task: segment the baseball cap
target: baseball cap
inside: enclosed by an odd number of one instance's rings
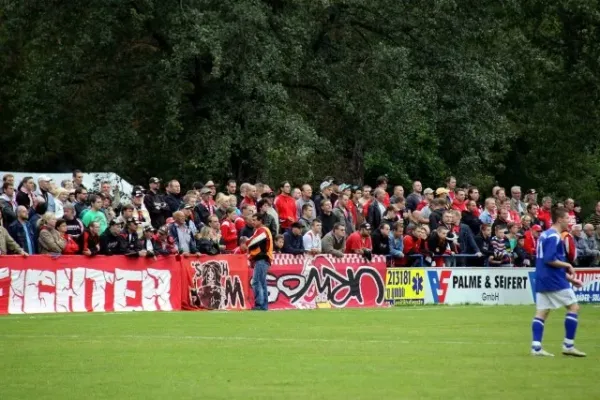
[[[529,189],[528,192],[528,194],[535,194],[537,193],[536,190],[537,189]]]
[[[352,187],[348,184],[342,183],[343,184],[339,185],[339,191],[342,192],[346,190],[351,188]]]
[[[143,231],[146,232],[153,232],[156,230],[150,225],[148,225],[144,227]]]
[[[205,187],[201,189],[200,193],[201,195],[212,194],[212,193],[211,189],[207,186],[205,186]]]
[[[43,175],[38,178],[38,181],[44,181],[49,182],[54,180],[50,177],[46,175]]]
[[[182,204],[180,208],[181,209],[187,209],[189,210],[194,208],[195,207],[189,204]]]
[[[541,232],[542,230],[541,226],[537,224],[536,224],[532,226],[531,229],[538,232]]]
[[[371,225],[369,223],[365,222],[360,225],[360,229],[364,229],[371,230]]]
[[[149,183],[159,183],[162,181],[157,177],[151,177],[149,181]]]
[[[143,197],[144,195],[143,191],[139,190],[136,190],[132,192],[132,196],[135,197]]]
[[[275,193],[272,191],[264,193],[261,194],[261,198],[273,198],[275,197]]]
[[[126,221],[127,224],[133,223],[138,224],[140,224],[133,218],[128,218]]]
[[[120,225],[122,224],[122,222],[120,218],[114,218],[116,219],[112,219],[109,223],[109,226]]]
[[[449,190],[445,188],[437,188],[435,192],[436,195],[448,194],[449,192]]]
[[[434,193],[433,189],[429,188],[426,188],[423,192],[423,194],[432,194]]]
[[[320,189],[321,191],[326,189],[332,186],[332,181],[330,180],[329,180],[322,182],[320,185]]]
[[[211,180],[210,179],[207,183],[206,181],[205,187],[215,187],[215,183]]]

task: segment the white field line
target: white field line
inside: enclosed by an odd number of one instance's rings
[[[397,345],[401,344],[410,345],[426,344],[439,345],[489,345],[493,346],[502,345],[507,345],[514,346],[516,342],[488,341],[472,341],[450,340],[429,341],[413,340],[391,339],[354,339],[338,338],[334,339],[320,338],[259,337],[235,336],[171,335],[112,335],[108,336],[84,335],[36,335],[26,334],[22,335],[14,334],[0,334],[0,338],[11,339],[45,339],[68,340],[87,342],[96,342],[120,340],[176,341],[180,340],[220,342],[233,341],[264,342],[295,343],[328,343],[351,344],[357,345],[364,344],[384,344]],[[586,344],[585,347],[600,347],[600,344]]]
[[[532,315],[535,311],[535,306],[517,305],[513,306],[475,305],[442,305],[436,306],[432,305],[427,307],[412,306],[394,307],[366,308],[325,309],[271,310],[267,312],[289,312],[308,311],[331,312],[338,312],[351,310],[362,313],[367,312],[388,312],[429,311],[435,311],[470,308],[507,309],[511,307],[531,307]],[[112,316],[135,315],[148,315],[153,312],[135,312],[98,312],[64,313],[32,314],[13,314],[0,316],[0,321],[4,319],[25,319],[58,318],[63,317],[67,318],[78,317],[85,317],[93,315]],[[155,312],[156,315],[180,315],[184,314],[195,315],[210,315],[217,314],[221,315],[230,314],[234,315],[246,311],[232,310],[215,310],[211,311],[177,311]],[[258,312],[257,313],[262,314],[265,312]]]

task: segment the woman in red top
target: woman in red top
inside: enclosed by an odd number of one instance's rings
[[[285,231],[289,229],[293,223],[297,221],[297,213],[296,202],[291,195],[291,186],[288,181],[284,181],[280,186],[280,195],[275,198],[273,205],[279,215],[279,219],[281,230]]]
[[[65,241],[65,246],[61,254],[68,255],[73,255],[79,253],[79,246],[72,236],[67,233],[67,225],[65,219],[58,219],[54,228],[58,231]]]
[[[100,240],[99,235],[100,227],[98,222],[95,221],[90,223],[88,229],[84,232],[82,242],[82,254],[89,256],[93,256],[99,253],[100,249]]]
[[[226,210],[225,218],[221,224],[221,236],[225,245],[225,250],[229,252],[233,251],[238,245],[238,237],[237,230],[235,222],[237,218],[236,210],[232,206]]]
[[[427,237],[427,233],[423,227],[417,226],[412,230],[411,234],[405,235],[404,238],[404,247],[403,251],[406,257],[402,261],[402,265],[420,265],[420,261],[419,258],[413,256],[420,255],[424,257],[428,255],[428,247],[426,241]]]

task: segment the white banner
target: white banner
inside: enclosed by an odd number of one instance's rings
[[[427,268],[425,283],[425,304],[473,304],[500,305],[535,304],[535,299],[533,286],[535,278],[535,270],[531,268],[456,268],[452,269],[440,268]]]

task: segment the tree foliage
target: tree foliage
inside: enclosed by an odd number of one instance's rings
[[[597,192],[600,175],[598,136],[600,6],[595,0],[477,2],[473,0],[375,0],[368,2],[353,0],[286,1],[278,0],[149,0],[72,2],[7,0],[0,14],[0,169],[23,170],[112,170],[136,182],[151,176],[178,177],[187,183],[208,178],[277,181],[284,177],[298,183],[333,175],[346,181],[363,182],[386,172],[394,182],[407,183],[413,178],[440,184],[447,175],[487,188],[496,183],[517,183],[559,195],[571,194],[592,201]]]

